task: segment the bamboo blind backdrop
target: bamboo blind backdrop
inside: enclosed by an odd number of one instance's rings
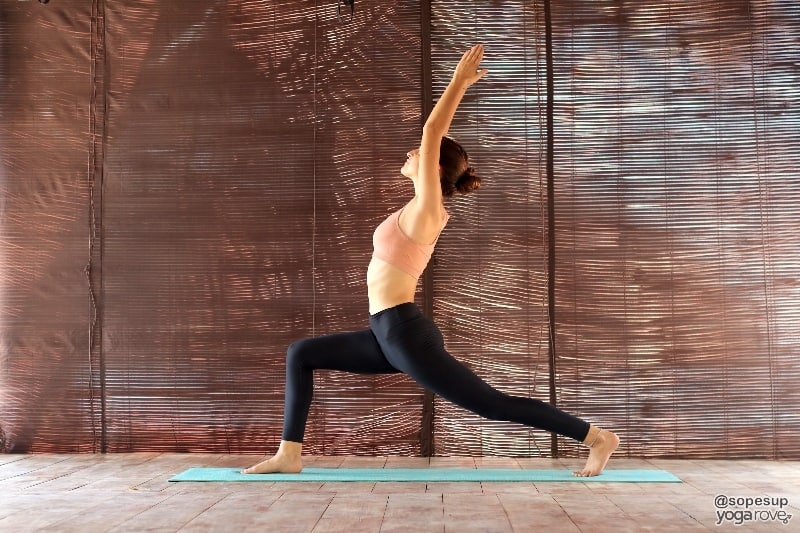
[[[800,231],[800,163],[800,7],[793,2],[627,2],[432,1],[429,20],[422,20],[419,2],[358,2],[352,22],[339,24],[333,2],[238,0],[117,0],[26,2],[0,0],[0,233],[0,447],[8,452],[191,451],[268,453],[281,437],[284,350],[293,339],[366,326],[365,274],[374,226],[412,192],[398,172],[407,151],[418,142],[423,95],[423,51],[429,48],[434,99],[440,94],[461,49],[484,41],[490,74],[469,92],[451,129],[485,179],[482,190],[448,205],[452,218],[436,252],[431,292],[424,294],[452,352],[501,390],[555,400],[567,410],[620,432],[628,455],[800,458],[800,397],[794,384],[800,379]],[[417,454],[424,429],[424,393],[402,376],[356,376],[320,372],[306,440],[309,454]],[[435,398],[433,430],[434,454],[532,455],[552,453],[550,437],[542,432],[483,420]],[[553,130],[546,128],[546,27],[552,40]],[[577,446],[560,439],[559,454],[577,454]],[[547,139],[553,141],[553,172],[547,170]],[[555,250],[555,271],[547,272],[550,250]],[[551,325],[556,353],[549,364]]]
[[[556,194],[558,397],[562,406],[626,429],[627,449],[672,456],[797,457],[800,420],[797,387],[800,340],[800,239],[798,209],[800,198],[800,62],[800,4],[785,2],[643,2],[626,4],[554,3]]]

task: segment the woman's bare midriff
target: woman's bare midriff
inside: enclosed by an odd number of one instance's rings
[[[367,272],[367,279],[369,306],[369,313],[373,314],[403,303],[414,302],[415,295],[418,279],[390,264],[380,259],[373,257],[370,262]]]

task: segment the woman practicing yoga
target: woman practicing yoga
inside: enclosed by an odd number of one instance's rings
[[[468,193],[480,187],[480,178],[475,175],[464,149],[446,135],[452,119],[465,91],[487,73],[479,67],[485,50],[480,44],[464,53],[454,72],[452,79],[424,125],[420,147],[409,152],[400,173],[413,181],[415,195],[408,203],[378,226],[373,237],[374,251],[367,273],[370,327],[361,331],[322,336],[292,343],[287,350],[284,422],[281,445],[274,456],[243,471],[247,474],[300,472],[302,468],[301,453],[305,427],[313,391],[313,370],[324,369],[370,374],[403,372],[427,389],[447,400],[489,419],[512,421],[572,438],[591,447],[585,468],[573,474],[580,476],[594,476],[599,474],[618,445],[618,437],[539,400],[507,395],[493,388],[445,351],[442,335],[435,324],[423,315],[413,302],[418,281],[430,258],[436,242],[449,218],[442,201],[456,192]]]

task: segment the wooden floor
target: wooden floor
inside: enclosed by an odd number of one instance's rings
[[[168,483],[169,477],[191,466],[239,467],[252,465],[258,458],[250,456],[193,455],[142,453],[111,455],[0,455],[0,532],[48,531],[53,532],[202,532],[254,531],[273,532],[518,532],[541,531],[601,532],[644,531],[800,531],[800,462],[616,459],[611,468],[657,468],[669,470],[683,480],[682,484],[565,483]],[[581,460],[486,458],[321,457],[308,459],[305,466],[340,467],[411,467],[574,468],[581,465]],[[772,497],[777,501],[749,508],[753,516],[730,511],[727,518],[747,520],[739,527],[729,521],[717,526],[716,495],[738,498]],[[779,519],[792,514],[786,525]]]

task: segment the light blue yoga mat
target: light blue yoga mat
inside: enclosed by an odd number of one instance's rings
[[[680,479],[667,471],[642,469],[632,470],[606,470],[597,477],[574,477],[571,470],[523,469],[488,469],[424,468],[415,469],[405,468],[305,468],[300,474],[240,474],[241,469],[227,468],[191,468],[169,479],[173,482],[381,482],[589,482],[669,483],[681,483]]]

